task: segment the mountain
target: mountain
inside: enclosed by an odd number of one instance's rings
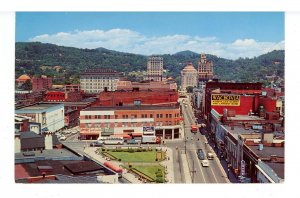
[[[16,77],[22,74],[38,75],[45,74],[54,77],[55,83],[68,83],[69,79],[72,82],[78,82],[80,72],[88,68],[94,68],[98,67],[111,68],[123,72],[127,74],[133,71],[145,71],[147,63],[147,56],[129,53],[115,51],[103,48],[89,49],[82,49],[71,47],[58,46],[53,44],[48,44],[37,42],[16,42]],[[222,80],[230,80],[246,82],[264,81],[266,75],[276,74],[282,78],[284,77],[284,50],[270,52],[260,56],[252,58],[242,58],[235,60],[221,58],[213,55],[207,54],[207,58],[213,62],[214,66],[214,73]],[[167,71],[167,75],[172,76],[179,82],[180,80],[180,72],[188,62],[192,62],[196,69],[200,55],[194,52],[188,50],[172,54],[165,54],[161,55],[164,59],[164,67]],[[51,66],[62,65],[65,71],[56,71],[51,69]],[[50,66],[44,69],[40,66]]]

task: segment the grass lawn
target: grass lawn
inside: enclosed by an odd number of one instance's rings
[[[161,165],[151,166],[137,166],[133,165],[132,168],[134,168],[140,171],[141,172],[142,172],[153,179],[156,180],[156,174],[155,174],[159,168],[162,172],[164,178],[164,167],[160,166]]]
[[[156,151],[138,152],[131,153],[129,152],[117,152],[107,151],[109,154],[114,156],[119,159],[121,159],[122,162],[156,162]]]

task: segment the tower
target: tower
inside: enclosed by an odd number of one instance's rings
[[[162,81],[163,81],[163,58],[161,57],[151,56],[153,57],[149,57],[147,63],[147,73],[145,77],[144,76],[144,80]]]
[[[186,66],[181,72],[181,84],[182,90],[186,90],[186,88],[190,86],[192,87],[196,87],[197,85],[197,70],[194,68],[192,63],[191,62],[186,65]]]
[[[200,56],[200,58],[198,64],[198,78],[199,82],[207,82],[207,81],[212,79],[213,77],[213,63],[210,61],[208,61],[205,53],[202,53]]]

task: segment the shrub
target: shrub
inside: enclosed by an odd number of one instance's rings
[[[164,181],[162,177],[157,177],[155,181],[157,182],[155,183],[163,183]]]

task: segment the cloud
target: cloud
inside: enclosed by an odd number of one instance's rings
[[[95,30],[88,30],[84,31],[76,30],[72,32],[60,32],[50,35],[47,34],[39,35],[29,39],[29,41],[35,41],[73,47],[94,49],[95,48],[102,47],[113,50],[147,55],[158,54],[172,54],[180,51],[189,50],[200,53],[207,53],[230,59],[236,59],[240,57],[248,57],[250,58],[256,56],[275,50],[284,49],[284,41],[278,42],[266,42],[260,41],[250,38],[243,38],[245,39],[238,38],[234,41],[230,43],[226,43],[219,41],[217,37],[211,36],[205,37],[184,35],[176,34],[172,35],[156,36],[151,37],[143,35],[138,32],[127,29],[111,29],[106,31],[97,29]]]

